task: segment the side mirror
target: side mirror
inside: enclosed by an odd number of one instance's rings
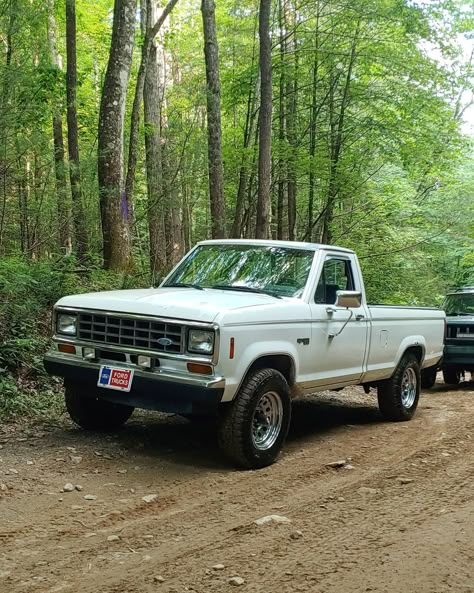
[[[338,290],[336,294],[337,296],[335,305],[336,307],[353,308],[360,308],[362,301],[362,294],[360,291]]]

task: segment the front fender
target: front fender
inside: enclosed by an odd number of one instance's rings
[[[249,370],[255,362],[261,358],[275,355],[286,356],[290,358],[293,367],[294,377],[298,376],[298,354],[296,345],[285,339],[274,339],[270,340],[263,340],[248,342],[241,350],[237,340],[234,359],[230,360],[228,355],[219,361],[219,371],[225,377],[226,385],[222,399],[222,402],[232,401],[236,395]]]

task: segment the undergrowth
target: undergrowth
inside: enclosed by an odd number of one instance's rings
[[[42,359],[50,343],[51,329],[51,313],[54,303],[64,295],[132,287],[138,283],[137,277],[131,277],[96,269],[85,270],[79,269],[73,260],[63,260],[60,265],[47,262],[29,262],[19,258],[2,258],[0,262],[0,419],[4,420],[22,416],[55,415],[62,409],[62,400],[60,382],[49,377],[44,371]]]

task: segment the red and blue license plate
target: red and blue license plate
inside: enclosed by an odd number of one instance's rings
[[[133,378],[133,370],[122,369],[106,366],[101,366],[99,373],[99,377],[97,385],[100,387],[127,392],[131,390]]]

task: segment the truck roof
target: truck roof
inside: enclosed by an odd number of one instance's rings
[[[299,249],[314,251],[321,250],[333,250],[353,254],[354,251],[346,248],[329,245],[314,243],[293,241],[271,240],[245,239],[216,239],[212,240],[207,240],[199,242],[198,245],[226,244],[259,245]]]
[[[459,294],[468,293],[474,293],[474,286],[464,286],[466,287],[461,287],[457,289],[453,289],[448,292],[447,295]]]

